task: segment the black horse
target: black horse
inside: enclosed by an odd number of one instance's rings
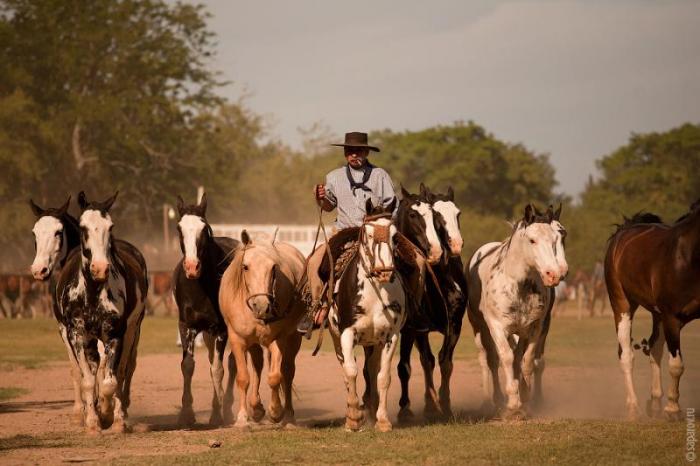
[[[214,391],[210,421],[210,425],[219,425],[232,422],[233,387],[236,371],[235,361],[231,353],[228,359],[229,377],[225,394],[222,384],[224,374],[223,359],[228,337],[226,325],[221,314],[218,300],[221,279],[233,256],[233,250],[238,247],[239,242],[230,238],[213,236],[212,230],[206,219],[207,198],[205,193],[200,202],[194,205],[185,205],[183,200],[179,195],[177,207],[180,219],[178,225],[181,249],[184,257],[176,266],[173,277],[174,295],[179,311],[179,330],[182,342],[183,354],[181,368],[184,380],[182,407],[179,418],[180,425],[191,426],[196,420],[192,405],[193,401],[191,385],[195,365],[194,356],[194,345],[196,336],[201,332],[205,332],[205,342],[209,351],[210,370]]]
[[[411,374],[410,355],[414,344],[418,348],[425,378],[425,417],[433,418],[439,415],[451,417],[450,390],[450,380],[453,369],[453,353],[461,332],[462,322],[466,308],[466,281],[463,274],[460,253],[463,242],[459,230],[459,210],[454,203],[454,197],[451,187],[446,195],[434,194],[421,183],[419,195],[411,194],[402,189],[403,197],[397,217],[398,229],[425,252],[431,228],[435,228],[443,252],[438,262],[431,265],[425,280],[425,291],[421,304],[421,312],[416,314],[426,321],[417,323],[410,318],[402,333],[398,370],[402,391],[399,418],[406,421],[412,418],[408,388],[408,382]],[[433,331],[438,331],[445,336],[439,355],[441,382],[439,396],[434,387],[433,374],[435,359],[430,348],[429,335]],[[421,218],[410,214],[420,204],[429,205],[432,219]]]

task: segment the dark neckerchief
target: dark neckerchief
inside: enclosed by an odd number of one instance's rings
[[[361,181],[357,182],[353,179],[351,171],[350,164],[346,165],[346,174],[351,186],[352,192],[354,196],[356,189],[360,189],[364,191],[371,192],[370,188],[366,186],[366,182],[369,180],[373,167],[368,161],[362,168],[363,173],[363,177]]]

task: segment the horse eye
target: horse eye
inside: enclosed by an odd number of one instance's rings
[[[243,269],[244,271],[248,271],[249,269],[248,265],[243,265]]]
[[[61,235],[62,233],[62,231],[56,231],[55,233],[55,237],[56,235],[57,237]]]
[[[530,239],[530,243],[532,244],[536,244],[536,241],[532,239]]]

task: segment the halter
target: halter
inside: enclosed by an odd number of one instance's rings
[[[372,249],[371,251],[365,240],[365,231],[364,226],[380,219],[391,219],[392,213],[383,213],[365,217],[360,232],[360,243],[369,261],[369,271],[364,261],[361,261],[363,268],[369,277],[376,277],[388,280],[396,269],[393,265],[387,266],[379,254],[379,249],[382,243],[390,245],[390,229],[391,225],[372,225],[374,232],[374,240]],[[376,264],[379,257],[380,266]]]
[[[243,256],[241,262],[241,272],[246,293],[248,296],[245,300],[246,304],[255,317],[266,322],[270,322],[279,318],[277,314],[277,303],[275,297],[275,288],[276,278],[275,271],[276,263],[273,267],[273,275],[268,292],[251,294],[246,279],[244,259],[245,257],[245,252],[248,248],[247,246],[243,248]],[[265,315],[259,315],[251,303],[253,299],[260,296],[267,297],[270,302],[270,311]]]

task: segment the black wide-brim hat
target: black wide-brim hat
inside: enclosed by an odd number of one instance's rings
[[[379,147],[368,145],[368,137],[367,133],[359,132],[350,132],[345,134],[345,142],[341,144],[331,144],[332,146],[347,147],[357,147],[366,148],[372,151],[380,152]]]

